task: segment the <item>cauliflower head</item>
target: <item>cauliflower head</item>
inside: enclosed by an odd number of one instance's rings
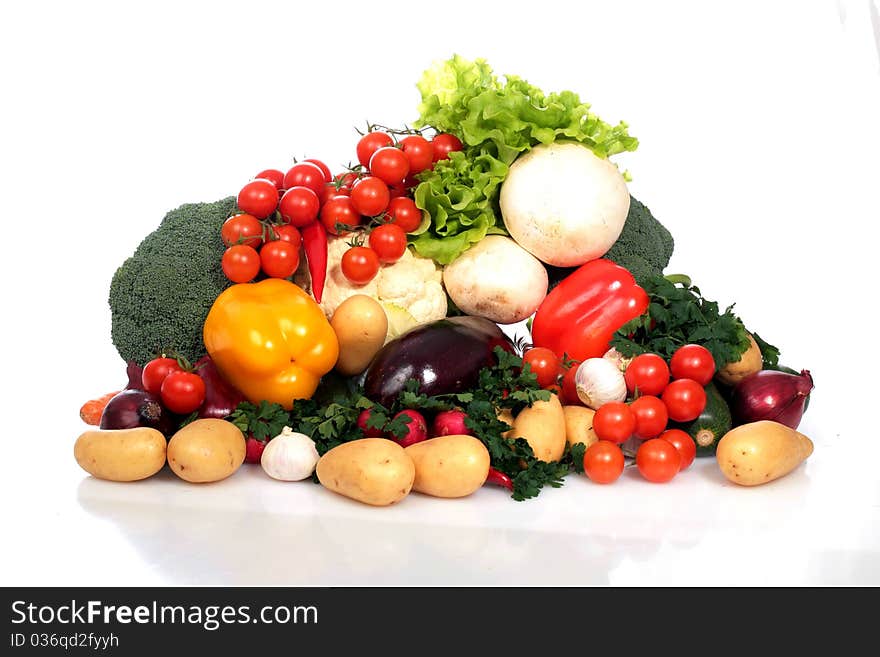
[[[447,312],[447,296],[442,283],[442,270],[436,266],[433,260],[416,255],[408,248],[396,263],[381,266],[377,276],[368,284],[361,286],[353,285],[341,272],[341,259],[349,247],[348,238],[331,236],[328,241],[328,257],[327,276],[320,306],[329,320],[337,308],[344,300],[354,295],[363,294],[372,297],[382,304],[390,321],[386,341],[417,325],[444,318]],[[301,266],[295,281],[309,291],[307,272]]]

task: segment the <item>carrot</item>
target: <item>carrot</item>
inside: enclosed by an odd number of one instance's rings
[[[80,410],[80,416],[83,421],[90,425],[99,426],[103,411],[107,404],[119,391],[115,391],[106,394],[100,397],[88,401],[84,403]]]

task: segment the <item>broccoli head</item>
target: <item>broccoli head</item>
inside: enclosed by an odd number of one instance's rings
[[[205,354],[202,333],[203,323],[216,297],[230,284],[221,270],[220,262],[225,249],[220,236],[222,224],[236,206],[236,198],[231,197],[212,203],[185,204],[167,214],[157,229],[146,237],[131,256],[115,272],[110,286],[109,301],[112,322],[111,339],[123,359],[143,365],[160,350],[172,349],[194,362]]]
[[[651,213],[647,207],[631,196],[629,211],[621,235],[605,256],[630,271],[638,282],[651,275],[660,275],[668,264],[673,252],[674,242],[672,235]]]

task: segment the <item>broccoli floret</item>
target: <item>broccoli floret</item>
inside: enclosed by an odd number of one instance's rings
[[[223,223],[235,206],[236,198],[230,197],[213,203],[185,204],[167,214],[157,229],[145,238],[130,257],[115,272],[110,286],[109,299],[112,319],[111,338],[122,358],[143,365],[161,349],[173,349],[193,362],[205,354],[202,333],[203,323],[215,299],[230,283],[223,274],[220,263],[225,248],[220,237],[220,231]]]
[[[672,235],[651,213],[647,207],[631,196],[629,211],[621,235],[604,257],[610,259],[629,270],[638,281],[653,275],[660,275],[668,264],[673,252],[674,242]]]

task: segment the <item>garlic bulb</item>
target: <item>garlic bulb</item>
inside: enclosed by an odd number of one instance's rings
[[[591,358],[584,361],[579,365],[575,375],[575,383],[578,397],[587,406],[596,410],[606,403],[613,401],[625,401],[627,392],[626,385],[623,374],[612,360],[605,358]]]
[[[319,457],[315,444],[312,439],[304,434],[293,432],[291,428],[285,426],[280,434],[268,442],[261,456],[261,465],[264,471],[272,478],[284,481],[299,481],[310,477],[315,470]]]

